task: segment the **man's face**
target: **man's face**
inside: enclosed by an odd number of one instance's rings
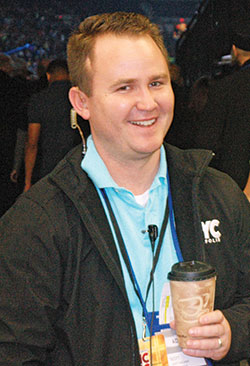
[[[160,50],[151,38],[147,36],[130,38],[126,36],[103,35],[96,40],[93,61],[91,65],[93,75],[91,96],[86,97],[86,106],[84,118],[89,119],[93,138],[97,149],[103,159],[113,159],[126,162],[143,158],[155,153],[159,153],[159,149],[172,121],[174,100],[167,63]]]

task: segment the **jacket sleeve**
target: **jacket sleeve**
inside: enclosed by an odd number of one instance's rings
[[[238,253],[236,253],[238,264],[238,284],[234,299],[234,305],[229,308],[222,310],[230,324],[232,333],[232,342],[230,350],[226,357],[220,363],[230,363],[236,361],[250,358],[250,205],[243,193],[237,197],[235,204],[235,231],[236,239],[238,242]],[[230,271],[228,274],[230,281]]]
[[[0,224],[0,287],[1,291],[0,302],[0,364],[14,366],[32,363],[32,365],[46,365],[46,355],[55,345],[56,339],[53,328],[59,310],[62,270],[60,254],[57,248],[55,231],[53,227],[53,218],[47,216],[42,208],[29,200],[23,198],[2,217]]]

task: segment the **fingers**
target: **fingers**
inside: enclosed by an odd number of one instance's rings
[[[206,340],[194,341],[192,348],[183,349],[183,352],[187,355],[195,357],[203,357],[212,359],[217,361],[221,359],[226,355],[228,351],[226,347],[227,346],[224,346],[222,340],[220,346],[219,339],[220,338],[213,338],[208,341]],[[189,347],[189,342],[188,345]]]
[[[174,320],[170,322],[170,326],[172,329],[176,329],[175,321]]]
[[[189,331],[189,333],[192,338],[187,341],[187,348],[182,350],[184,353],[191,356],[211,358],[211,359],[218,360],[222,359],[228,352],[230,348],[231,342],[231,330],[230,326],[228,322],[221,311],[217,310],[201,317],[199,321],[200,321],[201,326],[192,328]]]
[[[224,332],[224,328],[223,317],[220,319],[219,317],[217,322],[211,318],[211,322],[206,321],[203,321],[203,325],[201,322],[201,326],[192,328],[189,331],[189,335],[191,335],[193,337],[200,337],[205,338],[216,337],[220,337]]]
[[[223,321],[224,317],[223,313],[219,310],[215,310],[200,317],[199,322],[202,325],[214,323],[221,323]]]

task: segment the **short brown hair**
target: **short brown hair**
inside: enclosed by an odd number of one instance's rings
[[[82,22],[80,24],[77,30],[73,32],[69,39],[67,47],[67,53],[70,76],[73,86],[79,86],[87,95],[91,95],[91,74],[86,65],[86,60],[93,58],[93,50],[97,37],[104,34],[124,35],[128,35],[136,37],[149,35],[153,39],[168,63],[168,56],[166,48],[165,49],[163,38],[157,25],[150,22],[148,18],[141,14],[122,12],[115,12],[113,13],[106,13],[89,17]]]

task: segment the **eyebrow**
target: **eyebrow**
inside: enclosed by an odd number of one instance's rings
[[[132,78],[128,79],[123,78],[125,79],[119,79],[114,82],[114,83],[109,87],[114,88],[120,85],[125,84],[131,84],[137,79]]]
[[[154,76],[153,76],[152,80],[159,79],[169,79],[169,74],[167,73],[160,73],[162,74],[158,74]]]
[[[123,78],[116,80],[111,86],[111,88],[114,88],[120,85],[125,84],[131,84],[137,80],[135,78],[131,78],[125,79],[127,78]],[[150,80],[151,81],[161,79],[170,79],[170,77],[168,73],[161,73],[163,74],[158,74],[151,77]]]

